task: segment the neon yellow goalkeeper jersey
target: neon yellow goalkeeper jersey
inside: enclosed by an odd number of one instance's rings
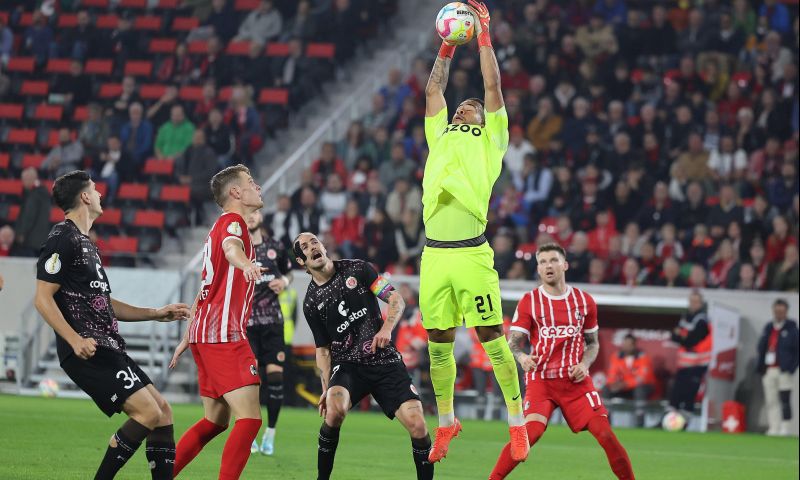
[[[485,111],[485,126],[448,124],[447,108],[443,109],[434,116],[425,118],[425,132],[429,150],[423,178],[423,218],[427,238],[442,241],[458,241],[476,237],[485,232],[489,202],[493,186],[501,171],[502,161],[509,143],[507,110],[503,107],[493,114]]]

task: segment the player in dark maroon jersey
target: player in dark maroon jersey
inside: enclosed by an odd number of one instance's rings
[[[175,476],[192,460],[209,441],[227,428],[232,414],[237,419],[223,450],[219,479],[239,479],[249,457],[251,444],[257,435],[262,422],[259,401],[259,379],[255,359],[247,339],[246,329],[249,319],[256,281],[262,277],[264,269],[255,264],[255,253],[244,218],[263,207],[260,190],[245,166],[236,164],[221,171],[211,179],[211,189],[216,202],[224,211],[212,228],[205,244],[201,288],[193,307],[193,321],[175,352],[170,367],[174,367],[180,354],[190,347],[197,366],[200,393],[204,408],[204,417],[183,434],[176,447]]]
[[[595,301],[589,294],[567,284],[565,277],[568,266],[564,249],[556,244],[546,244],[537,249],[537,270],[542,283],[539,287],[525,294],[519,303],[512,321],[509,343],[516,360],[526,373],[525,378],[526,387],[524,409],[526,426],[531,447],[543,434],[554,408],[560,408],[568,425],[576,433],[586,429],[595,437],[605,451],[612,470],[619,479],[632,480],[634,475],[629,457],[611,429],[606,408],[602,404],[601,397],[588,374],[589,368],[599,353],[597,311]],[[519,463],[511,458],[510,444],[506,444],[490,476],[490,480],[504,479]],[[522,345],[527,336],[532,346],[531,354],[524,353]]]

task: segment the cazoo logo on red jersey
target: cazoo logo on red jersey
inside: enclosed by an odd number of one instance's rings
[[[579,333],[579,328],[576,326],[569,325],[567,326],[555,326],[543,327],[539,329],[539,333],[541,337],[546,338],[567,338],[575,336]]]

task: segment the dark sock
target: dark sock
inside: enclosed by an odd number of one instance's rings
[[[432,480],[434,476],[434,465],[428,461],[428,458],[431,447],[431,440],[429,434],[422,438],[411,438],[413,457],[417,473],[417,480]]]
[[[109,445],[105,455],[95,476],[95,480],[102,480],[113,479],[116,474],[134,454],[144,440],[152,431],[145,426],[132,419],[128,419],[114,435],[113,440],[116,446]]]
[[[782,419],[787,421],[792,419],[791,402],[791,390],[785,390],[783,391],[779,391],[779,396],[782,408]]]
[[[268,395],[266,401],[268,421],[268,428],[275,428],[278,418],[283,400],[283,377],[282,372],[273,372],[267,374],[267,384],[266,386]]]
[[[155,428],[147,438],[146,451],[146,457],[150,466],[151,474],[153,480],[172,480],[175,461],[175,452],[174,431],[173,424]]]
[[[325,422],[320,429],[318,448],[318,475],[317,480],[329,480],[332,472],[336,450],[339,439],[340,428],[330,427]]]

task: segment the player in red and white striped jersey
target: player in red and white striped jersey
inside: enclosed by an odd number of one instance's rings
[[[244,218],[263,207],[259,186],[253,180],[248,169],[240,164],[222,170],[212,178],[211,187],[215,201],[224,211],[212,228],[205,244],[201,288],[193,307],[193,321],[175,352],[169,368],[173,368],[180,354],[190,347],[198,369],[199,388],[205,416],[185,433],[177,444],[174,473],[175,477],[198,454],[205,444],[227,428],[232,414],[237,419],[223,450],[219,479],[238,479],[249,457],[251,444],[256,437],[262,423],[259,402],[259,377],[255,360],[246,334],[256,281],[262,277],[263,269],[255,263],[255,253]]]
[[[529,441],[532,446],[542,437],[553,410],[558,407],[574,433],[588,429],[605,451],[612,470],[618,479],[635,479],[629,457],[611,429],[607,411],[587,371],[599,353],[597,309],[594,299],[589,294],[567,284],[565,277],[568,266],[564,249],[556,244],[546,244],[537,249],[537,270],[542,282],[541,286],[525,294],[519,303],[512,322],[509,343],[512,351],[525,372],[526,386],[524,412]],[[510,444],[506,444],[489,478],[493,480],[503,479],[519,464],[511,458]],[[532,346],[530,354],[523,352],[522,345],[526,337]]]

